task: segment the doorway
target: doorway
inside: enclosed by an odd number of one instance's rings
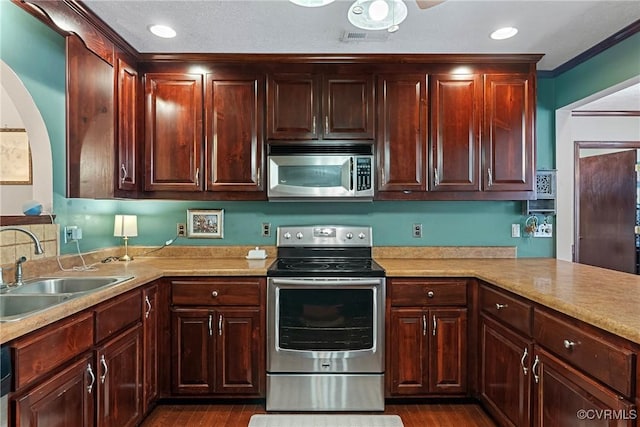
[[[639,225],[638,174],[635,167],[639,161],[640,141],[636,142],[575,142],[575,199],[574,203],[575,221],[575,246],[574,261],[580,263],[636,274],[640,273],[638,265],[639,241],[636,231]]]

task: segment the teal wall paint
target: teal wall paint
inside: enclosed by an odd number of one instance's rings
[[[640,33],[635,34],[596,56],[556,77],[556,99],[555,104],[556,108],[560,108],[610,87],[640,75]]]
[[[65,193],[64,41],[62,37],[8,1],[0,0],[1,47],[0,56],[22,78],[42,113],[49,131],[52,145],[54,177],[54,212],[60,225],[77,225],[83,228],[82,252],[120,244],[119,239],[113,237],[113,215],[117,213],[139,214],[139,237],[131,240],[134,245],[159,246],[175,235],[175,223],[186,221],[186,210],[193,208],[225,209],[225,239],[179,239],[175,245],[274,245],[275,238],[260,237],[260,223],[269,221],[274,228],[279,225],[324,223],[373,225],[375,244],[392,246],[481,245],[517,246],[519,257],[554,257],[554,239],[510,238],[510,223],[524,223],[521,202],[382,202],[360,203],[287,203],[249,202],[194,202],[67,199]],[[543,169],[555,168],[555,110],[560,99],[582,96],[583,89],[564,77],[568,72],[555,79],[539,79],[537,90],[537,167]],[[411,238],[411,225],[417,222],[424,224],[424,238]],[[607,73],[597,61],[594,65],[585,64],[586,73]],[[62,244],[61,253],[75,253],[75,245]],[[628,61],[618,51],[607,60]],[[621,80],[608,83],[613,84],[625,79],[627,73],[616,73]],[[609,68],[618,67],[609,61]]]

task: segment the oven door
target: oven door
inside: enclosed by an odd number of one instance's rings
[[[315,197],[326,198],[355,197],[354,182],[354,171],[353,156],[345,155],[277,155],[269,157],[268,166],[268,198],[273,199],[302,198],[311,198]]]
[[[379,373],[384,372],[384,320],[385,278],[316,278],[292,279],[271,277],[268,282],[267,305],[267,372],[272,373]]]

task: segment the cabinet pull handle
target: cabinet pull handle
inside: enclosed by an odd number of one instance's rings
[[[212,314],[209,314],[208,319],[208,328],[209,336],[211,336],[213,335],[212,326]]]
[[[256,183],[257,187],[260,187],[261,185],[261,169],[259,166],[257,169],[257,176]]]
[[[488,185],[489,187],[493,186],[493,185],[492,169],[488,168]]]
[[[200,169],[198,168],[197,167],[195,174],[195,183],[196,187],[199,187],[200,185],[200,176],[199,178],[200,173]]]
[[[501,310],[501,309],[509,307],[508,306],[508,304],[502,304],[496,303],[495,305],[497,310]]]
[[[540,361],[537,355],[536,354],[534,361],[534,363],[532,367],[532,371],[534,378],[534,380],[536,384],[539,383],[539,372],[536,372],[536,368],[537,368]]]
[[[87,366],[87,370],[86,370],[88,374],[91,378],[91,382],[87,387],[87,391],[90,395],[92,392],[92,390],[96,379],[94,374],[90,363],[88,363]]]
[[[433,298],[435,294],[434,293],[432,290],[429,290],[427,293],[427,297],[429,298]]]
[[[563,342],[565,349],[572,351],[574,348],[577,344],[576,342],[571,341],[567,339],[566,338]]]
[[[151,310],[152,310],[152,306],[148,296],[145,296],[145,303],[147,307],[147,309],[145,313],[145,318],[147,318],[148,320]]]
[[[108,372],[108,368],[104,355],[101,355],[100,362],[102,366],[104,371],[103,375],[100,376],[100,380],[102,384],[104,384],[106,377],[106,376]]]
[[[381,186],[386,184],[385,175],[385,173],[384,168],[380,168],[381,182],[380,180],[381,185],[380,183]]]
[[[312,133],[315,134],[316,132],[316,116],[314,116],[312,120]]]
[[[436,316],[434,315],[432,315],[433,330],[432,333],[433,336],[436,336],[437,330],[437,323]]]
[[[124,163],[121,166],[121,183],[125,183],[126,178],[128,177],[127,170]]]
[[[223,330],[223,316],[221,315],[219,315],[218,326],[218,330],[219,336],[222,336]]]
[[[440,185],[439,180],[438,168],[434,168],[434,184],[435,186],[439,186]]]
[[[525,365],[525,361],[528,355],[528,351],[526,346],[524,349],[524,351],[521,360],[521,364],[524,376],[525,374],[525,377],[528,373],[528,369]]]
[[[427,325],[426,322],[426,315],[424,314],[422,315],[423,329],[423,336],[426,336]]]
[[[325,127],[324,131],[326,133],[324,134],[329,133],[329,121],[328,116],[325,116]]]
[[[219,294],[217,290],[213,290],[215,291],[212,291],[211,295],[213,298],[217,298]]]

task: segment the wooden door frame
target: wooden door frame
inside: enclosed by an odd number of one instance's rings
[[[576,263],[579,258],[579,244],[580,222],[579,184],[580,170],[579,164],[580,162],[580,149],[586,149],[591,148],[598,149],[640,149],[640,141],[574,141],[574,198],[573,202],[574,208],[574,231],[573,242],[572,261]]]

